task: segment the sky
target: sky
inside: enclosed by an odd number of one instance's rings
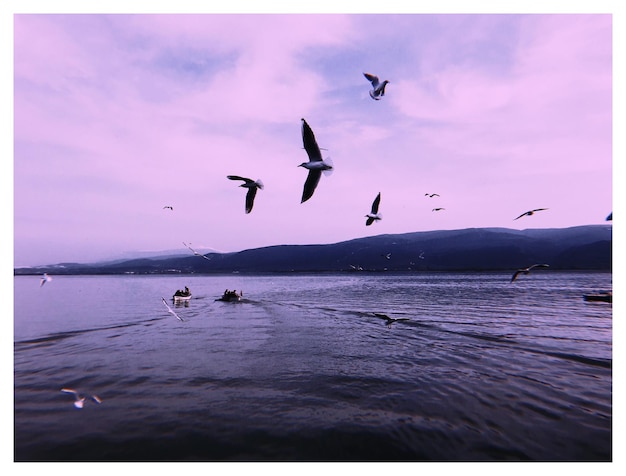
[[[120,258],[126,252],[184,249],[183,242],[195,248],[228,252],[273,245],[333,243],[373,235],[479,227],[556,228],[595,224],[612,225],[604,219],[613,209],[613,48],[614,18],[609,14],[239,14],[27,14],[13,16],[13,262],[14,267]],[[332,157],[334,172],[322,178],[311,200],[300,202],[307,171],[298,165],[308,160],[302,143],[301,117],[311,126],[324,157]],[[264,181],[251,213],[244,213],[245,190],[225,176],[238,175]],[[380,102],[371,100],[364,71],[390,81]],[[365,216],[380,191],[382,220],[366,227]],[[515,220],[522,212],[538,208],[547,210]]]

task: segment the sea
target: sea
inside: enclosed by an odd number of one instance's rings
[[[509,272],[453,273],[416,272],[403,274],[359,272],[338,274],[54,276],[42,286],[39,276],[14,276],[14,462],[404,462],[583,461],[612,462],[612,303],[584,301],[583,294],[613,289],[611,272],[563,272],[538,268],[512,282]],[[189,302],[175,305],[171,295],[188,285],[193,295]],[[218,301],[225,289],[244,291],[241,302]],[[60,390],[70,388],[85,398],[82,409],[74,405],[75,396]]]

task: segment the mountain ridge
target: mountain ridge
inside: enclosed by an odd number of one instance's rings
[[[583,225],[568,228],[534,229],[517,230],[505,228],[473,228],[388,234],[357,238],[329,244],[274,245],[226,253],[210,252],[201,257],[189,253],[189,256],[159,257],[145,257],[119,261],[84,264],[76,263],[60,263],[55,265],[15,268],[14,275],[37,274],[44,272],[59,274],[151,274],[194,273],[206,274],[239,272],[249,273],[376,271],[457,271],[514,269],[541,262],[548,263],[554,269],[567,269],[612,270],[612,227],[608,225]]]

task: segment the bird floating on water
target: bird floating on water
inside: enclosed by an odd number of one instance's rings
[[[427,193],[426,192],[425,196],[432,198],[435,196],[439,197],[440,195],[436,193],[431,194]]]
[[[234,175],[228,175],[227,178],[231,180],[241,180],[245,182],[239,186],[249,189],[246,195],[245,206],[245,210],[246,214],[251,212],[254,204],[254,200],[258,189],[263,190],[264,186],[263,182],[259,179],[255,181],[251,179]]]
[[[186,247],[192,251],[194,255],[198,256],[210,261],[212,259],[198,252],[192,248],[187,244],[184,242],[182,242]]]
[[[363,73],[365,77],[371,84],[373,89],[369,91],[370,97],[375,100],[380,100],[381,97],[385,95],[385,88],[389,81],[387,80],[380,82],[378,76],[368,73]]]
[[[440,208],[433,208],[432,210],[433,212],[437,211],[441,211],[446,209],[444,208],[438,207]]]
[[[171,307],[167,304],[166,300],[162,297],[162,301],[170,313],[174,315],[178,320],[183,321],[184,321],[181,317],[177,315]]]
[[[301,202],[301,204],[311,198],[319,182],[322,171],[326,175],[331,174],[334,169],[332,161],[329,157],[323,161],[321,152],[316,140],[313,132],[306,120],[302,118],[302,135],[304,147],[309,157],[309,162],[304,162],[298,166],[305,167],[309,171],[304,186]]]
[[[382,214],[379,214],[378,212],[381,196],[380,191],[372,203],[371,212],[366,215],[367,219],[366,222],[366,226],[370,225],[376,221],[382,220]]]
[[[51,281],[53,279],[47,273],[43,273],[43,276],[41,277],[40,286],[41,287],[47,282]]]
[[[61,392],[73,394],[75,399],[74,404],[75,408],[83,408],[86,398],[86,397],[80,395],[76,390],[69,388],[61,388]],[[96,395],[91,395],[90,398],[99,405],[103,401]]]
[[[394,322],[403,321],[407,321],[411,319],[405,318],[392,318],[386,315],[387,314],[377,313],[373,313],[374,315],[375,316],[385,320],[388,328],[392,328],[391,327]]]
[[[510,282],[514,282],[517,278],[519,274],[523,274],[528,275],[530,272],[530,270],[536,267],[549,267],[549,265],[547,264],[535,264],[526,268],[518,269],[513,275]]]
[[[520,215],[513,220],[516,220],[524,216],[531,216],[536,212],[546,210],[549,208],[538,208],[540,209],[536,209],[525,212]]]

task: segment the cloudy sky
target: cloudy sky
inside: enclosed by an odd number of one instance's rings
[[[331,243],[371,235],[474,227],[553,228],[603,223],[612,208],[612,42],[613,18],[607,14],[534,14],[234,15],[62,15],[20,14],[14,16],[14,266],[114,258],[127,251],[181,249],[183,241],[197,248],[230,251],[280,244]],[[307,171],[298,165],[307,160],[301,137],[301,117],[311,125],[324,155],[333,158],[334,174],[322,178],[311,200],[299,203]],[[230,173],[264,181],[251,214],[244,212],[245,190],[226,178]],[[364,71],[390,80],[383,100],[372,101]],[[366,228],[364,216],[380,191],[383,220]],[[535,207],[549,209],[514,221],[522,213]]]

